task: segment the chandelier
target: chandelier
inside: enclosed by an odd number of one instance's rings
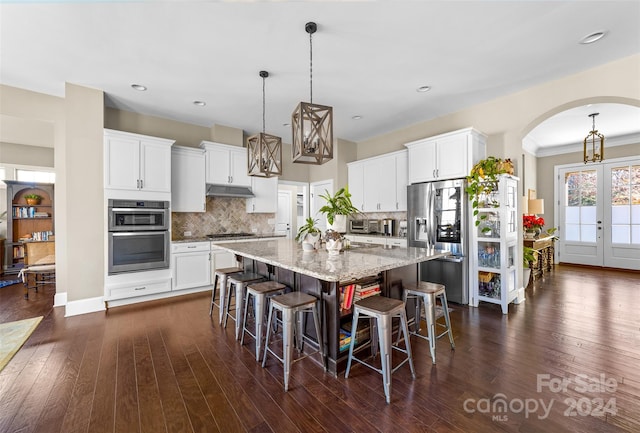
[[[313,103],[312,58],[312,35],[318,30],[315,22],[307,22],[304,30],[309,34],[310,48],[310,102],[300,102],[292,114],[292,157],[294,163],[299,163],[321,165],[333,158],[333,111],[332,107]]]
[[[259,74],[263,81],[262,86],[262,132],[248,138],[248,176],[269,177],[282,175],[282,138],[265,133],[265,80],[270,74],[266,71],[260,71]]]
[[[591,117],[593,122],[591,130],[584,140],[583,152],[584,158],[584,163],[591,162],[601,162],[604,158],[604,143],[605,137],[596,130],[595,125],[595,117],[600,113],[593,113],[588,116]]]

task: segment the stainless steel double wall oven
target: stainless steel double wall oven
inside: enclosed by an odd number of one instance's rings
[[[108,271],[109,275],[125,272],[130,272],[170,268],[170,210],[168,201],[144,201],[109,199],[108,204],[108,240],[109,256]]]

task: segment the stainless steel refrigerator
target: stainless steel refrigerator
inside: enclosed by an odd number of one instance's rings
[[[465,191],[466,183],[465,179],[450,180],[413,184],[408,186],[408,211],[407,215],[408,233],[408,245],[414,247],[443,249],[451,252],[451,256],[445,258],[428,261],[421,264],[421,280],[444,284],[448,301],[464,304],[468,304],[469,241],[468,200]]]

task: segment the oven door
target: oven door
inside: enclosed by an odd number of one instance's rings
[[[109,254],[108,275],[126,272],[141,271],[155,269],[166,269],[170,267],[170,231],[152,231],[150,232],[110,232],[108,240],[109,244]]]
[[[126,232],[140,230],[148,231],[153,230],[169,230],[169,209],[130,208],[120,208],[114,207],[109,209],[108,222],[109,226],[108,231]]]

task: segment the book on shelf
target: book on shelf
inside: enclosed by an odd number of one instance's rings
[[[351,308],[353,303],[355,288],[355,284],[350,284],[341,287],[341,310],[347,310]]]
[[[364,299],[371,296],[380,295],[381,291],[379,283],[372,283],[374,284],[362,285],[356,285],[354,297],[354,300]]]
[[[339,332],[339,349],[341,352],[348,349],[351,342],[351,333],[342,328],[341,328]]]

